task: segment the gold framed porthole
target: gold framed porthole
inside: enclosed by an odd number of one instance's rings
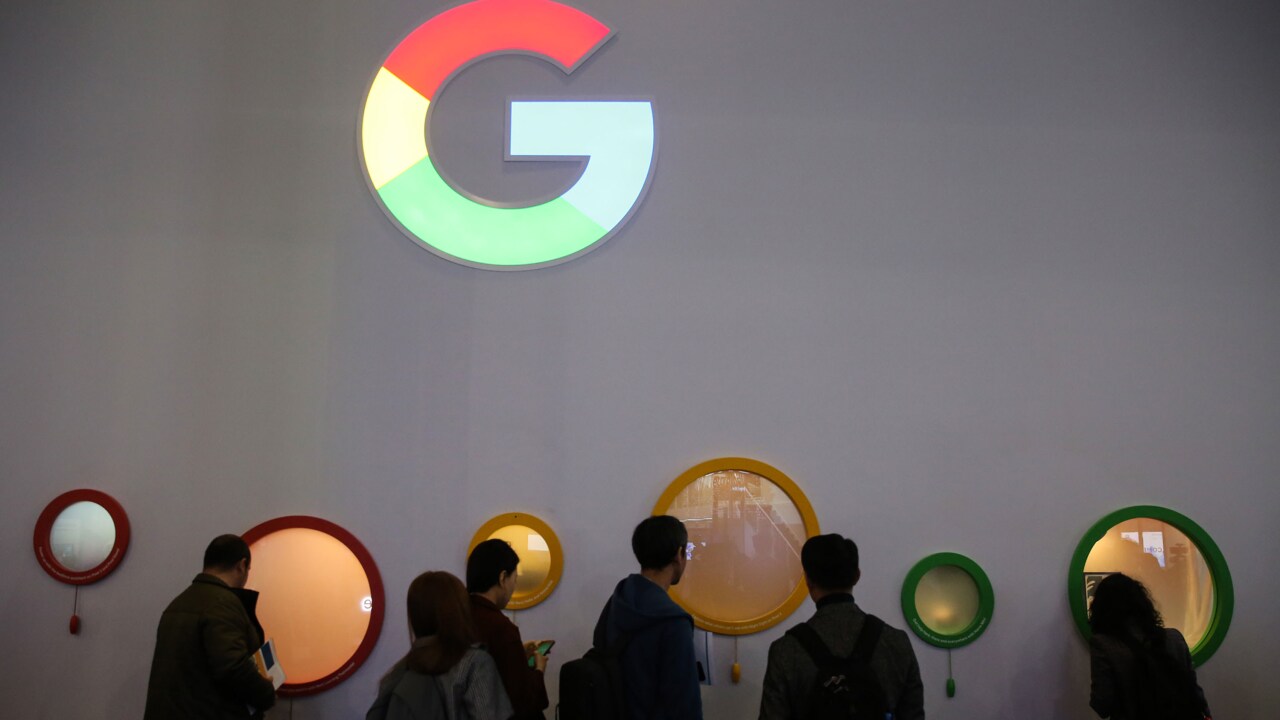
[[[513,512],[497,516],[484,523],[474,535],[468,548],[468,557],[479,543],[489,539],[500,539],[509,543],[520,559],[517,569],[516,589],[506,609],[519,610],[530,608],[546,600],[559,583],[563,571],[564,559],[562,547],[555,533],[547,523],[535,516],[525,513]]]
[[[688,565],[680,582],[671,588],[671,597],[692,616],[698,627],[709,632],[742,636],[774,627],[796,610],[808,595],[799,554],[806,539],[820,533],[816,514],[802,490],[780,470],[754,459],[731,457],[705,461],[684,472],[671,483],[654,507],[654,515],[671,515],[682,520],[689,532]]]

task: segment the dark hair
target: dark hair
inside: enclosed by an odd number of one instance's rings
[[[802,547],[801,562],[806,578],[810,584],[824,590],[847,590],[853,587],[858,577],[859,569],[859,554],[855,542],[835,533],[810,537]]]
[[[1146,587],[1139,581],[1121,573],[1114,573],[1104,578],[1097,584],[1090,609],[1090,625],[1092,632],[1121,638],[1136,631],[1142,640],[1153,640],[1159,637],[1164,621],[1155,606]]]
[[[682,522],[676,518],[668,515],[661,515],[647,518],[639,523],[633,532],[631,543],[634,554],[642,569],[659,570],[665,568],[673,562],[679,552],[684,552],[688,541],[688,532]]]
[[[520,559],[518,555],[506,540],[492,538],[479,543],[472,551],[468,559],[466,569],[466,587],[469,593],[483,593],[498,584],[500,573],[505,572],[510,574],[515,572]]]
[[[473,627],[469,596],[461,581],[450,573],[442,571],[430,571],[420,575],[411,582],[407,595],[407,610],[409,623],[416,639],[434,636],[431,642],[424,644],[415,643],[406,656],[405,661],[409,669],[423,674],[436,675],[447,671],[457,663],[476,640],[476,633]]]
[[[233,534],[224,534],[213,539],[205,550],[203,561],[203,569],[228,570],[238,564],[242,559],[247,560],[251,557],[249,546],[241,537]]]

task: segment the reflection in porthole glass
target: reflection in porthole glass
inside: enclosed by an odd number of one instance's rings
[[[327,533],[308,528],[292,527],[271,532],[251,543],[252,560],[248,588],[261,592],[256,612],[267,637],[275,640],[281,666],[287,672],[288,685],[302,685],[320,680],[341,669],[356,653],[369,629],[373,607],[371,583],[359,559],[343,542]]]
[[[537,592],[546,581],[551,570],[551,553],[546,539],[538,532],[527,526],[515,524],[502,527],[490,534],[487,539],[500,539],[508,542],[520,558],[517,568],[517,582],[513,600],[521,600]]]
[[[105,508],[97,503],[88,501],[80,501],[70,505],[59,513],[53,522],[49,540],[53,556],[60,565],[73,572],[83,572],[93,569],[105,561],[113,548],[116,538],[115,522]]]
[[[1086,601],[1091,603],[1093,589],[1100,580],[1110,574],[1120,572],[1139,580],[1147,587],[1157,608],[1161,612],[1166,626],[1180,630],[1193,649],[1205,636],[1213,619],[1214,599],[1214,581],[1206,559],[1192,540],[1174,526],[1156,519],[1141,517],[1123,521],[1111,527],[1093,546],[1084,564]]]
[[[953,565],[939,565],[927,571],[921,578],[915,590],[915,606],[920,618],[928,628],[942,635],[956,635],[970,626],[977,617],[979,610],[979,590],[974,578],[961,568]]]
[[[689,562],[680,584],[672,588],[672,594],[682,604],[712,619],[739,621],[765,616],[786,603],[804,577],[799,554],[807,535],[801,512],[785,491],[768,478],[746,470],[727,469],[706,474],[690,482],[676,495],[665,512],[682,520],[689,532]]]

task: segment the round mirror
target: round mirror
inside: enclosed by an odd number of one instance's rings
[[[723,458],[702,463],[686,471],[671,484],[655,506],[654,515],[669,514],[682,520],[689,532],[688,565],[679,584],[671,588],[671,597],[692,615],[698,627],[711,632],[738,635],[758,632],[776,625],[792,613],[807,595],[799,554],[806,539],[819,533],[817,518],[805,495],[784,473],[764,463],[744,458]]]
[[[1146,586],[1167,627],[1176,628],[1183,634],[1197,665],[1208,659],[1221,643],[1229,625],[1234,603],[1234,594],[1230,573],[1218,547],[1201,527],[1185,516],[1171,510],[1155,506],[1134,506],[1109,514],[1093,526],[1081,541],[1073,557],[1069,578],[1069,598],[1076,623],[1086,638],[1089,634],[1088,611],[1095,585],[1109,574],[1123,573],[1140,581]]]
[[[251,569],[247,587],[260,593],[256,612],[266,637],[275,641],[279,663],[287,677],[279,692],[283,695],[306,695],[326,690],[350,676],[367,659],[379,635],[384,613],[384,595],[380,574],[369,553],[353,535],[331,522],[308,516],[287,516],[263,523],[243,534],[251,550]]]
[[[903,612],[910,627],[921,639],[937,647],[954,648],[969,644],[978,638],[989,625],[994,609],[994,593],[987,574],[971,559],[956,553],[936,553],[925,558],[911,568],[904,583],[901,598]]]
[[[54,499],[39,516],[34,533],[34,548],[38,562],[54,579],[71,584],[87,584],[102,579],[119,564],[128,546],[130,533],[128,519],[122,507],[110,496],[95,490],[80,489],[68,492]]]
[[[509,543],[520,559],[517,569],[516,589],[507,607],[510,611],[524,609],[534,606],[546,599],[556,587],[561,577],[563,566],[563,554],[559,540],[548,524],[534,516],[523,513],[509,513],[495,517],[483,524],[473,537],[468,550],[468,555],[480,543],[489,539],[500,539]]]

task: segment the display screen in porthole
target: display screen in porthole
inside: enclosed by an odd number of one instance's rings
[[[53,523],[49,540],[50,547],[57,562],[65,568],[74,572],[86,572],[103,563],[109,555],[116,541],[116,531],[115,522],[106,509],[98,503],[81,500],[70,505],[59,513]]]
[[[1194,648],[1205,636],[1213,619],[1214,597],[1214,581],[1205,558],[1192,540],[1174,526],[1153,518],[1133,518],[1114,525],[1094,545],[1088,555],[1084,565],[1086,602],[1091,604],[1093,590],[1101,579],[1112,573],[1123,573],[1140,581],[1146,586],[1167,627],[1175,628],[1182,632],[1189,646]]]
[[[338,538],[315,529],[294,527],[273,532],[251,543],[252,563],[247,587],[261,593],[257,607],[257,615],[269,639],[275,640],[281,666],[286,670],[288,683],[298,685],[317,681],[341,669],[353,656],[362,643],[371,624],[372,594],[370,580],[358,557]]]
[[[941,635],[957,635],[969,627],[977,617],[979,610],[979,589],[973,577],[962,568],[952,565],[939,565],[927,571],[921,578],[915,590],[915,606],[922,622],[931,630]]]
[[[509,543],[520,559],[517,569],[517,578],[515,597],[523,597],[537,592],[546,581],[551,570],[551,553],[546,539],[534,529],[523,525],[514,524],[499,528],[486,539],[500,539]]]
[[[721,470],[695,479],[676,495],[667,512],[683,521],[689,533],[688,564],[682,581],[672,588],[672,594],[689,608],[696,608],[701,615],[734,622],[766,615],[785,603],[804,577],[799,555],[807,534],[800,511],[784,490],[766,477],[744,470]]]

